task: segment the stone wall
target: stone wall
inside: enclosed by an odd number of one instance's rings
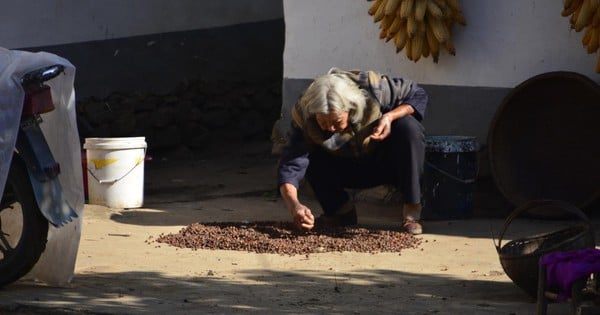
[[[279,116],[281,104],[281,78],[274,78],[258,82],[222,80],[210,81],[203,79],[196,79],[181,83],[173,91],[164,94],[142,93],[124,93],[116,92],[104,98],[91,97],[77,101],[78,122],[82,144],[87,137],[120,137],[145,136],[149,152],[184,151],[202,150],[212,144],[256,140],[269,140],[274,122]]]
[[[193,157],[192,151],[204,150],[209,145],[254,140],[269,141],[273,125],[281,113],[284,31],[283,19],[208,29],[139,36],[134,37],[37,48],[31,51],[44,50],[69,59],[77,68],[75,83],[79,129],[82,145],[87,137],[122,137],[145,136],[150,155],[179,153],[179,158]]]

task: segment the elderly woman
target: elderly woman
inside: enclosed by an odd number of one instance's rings
[[[299,201],[298,188],[302,179],[307,178],[324,213],[316,220],[316,224],[331,226],[348,226],[357,224],[356,209],[345,188],[360,189],[385,184],[395,185],[403,195],[403,229],[412,234],[422,234],[422,227],[420,222],[421,204],[420,180],[422,176],[425,151],[424,129],[421,124],[428,101],[425,91],[412,81],[398,78],[393,78],[371,71],[345,71],[333,68],[326,74],[315,79],[292,109],[292,124],[287,145],[283,150],[279,164],[278,179],[280,193],[293,218],[294,223],[299,229],[310,230],[315,226],[313,211]]]

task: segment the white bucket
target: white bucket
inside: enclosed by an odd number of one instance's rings
[[[89,203],[106,206],[112,208],[138,208],[142,206],[143,202],[144,170],[144,162],[147,145],[144,137],[123,137],[121,138],[86,138],[84,145],[86,152],[88,193]]]

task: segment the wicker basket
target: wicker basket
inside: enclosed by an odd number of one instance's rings
[[[575,250],[595,247],[595,242],[592,224],[582,211],[569,203],[555,200],[533,200],[515,209],[506,220],[499,237],[496,247],[502,267],[511,280],[533,298],[537,298],[537,290],[539,263],[541,257],[552,252]],[[529,237],[516,239],[507,243],[503,247],[501,243],[505,232],[513,220],[524,212],[541,208],[551,208],[560,209],[574,214],[584,222],[554,232],[536,235]]]

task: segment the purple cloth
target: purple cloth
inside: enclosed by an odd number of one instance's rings
[[[556,252],[544,255],[540,261],[540,265],[546,265],[546,287],[554,290],[558,290],[558,301],[565,301],[571,297],[571,287],[574,282],[583,278],[587,278],[590,274],[600,272],[600,250],[593,248],[586,249],[563,252]]]

